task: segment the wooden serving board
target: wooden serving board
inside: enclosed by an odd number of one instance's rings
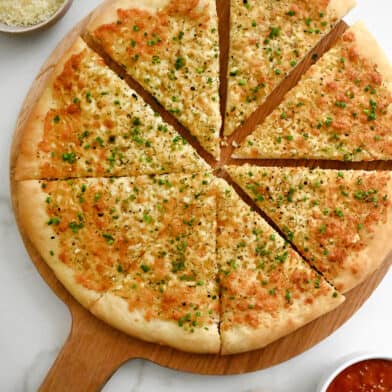
[[[392,257],[388,258],[381,268],[362,284],[347,294],[346,302],[334,311],[320,318],[263,349],[238,355],[228,356],[191,354],[178,351],[170,348],[144,342],[130,337],[101,322],[75,301],[59,282],[29,240],[18,217],[18,202],[15,196],[14,168],[19,149],[20,136],[31,111],[42,92],[54,66],[67,51],[78,35],[84,36],[86,26],[90,18],[89,15],[70,31],[53,52],[37,76],[26,98],[20,113],[14,137],[11,155],[11,170],[10,174],[12,198],[16,219],[26,247],[31,258],[42,277],[64,303],[69,307],[72,317],[72,329],[64,346],[41,386],[40,391],[82,391],[87,392],[100,390],[113,373],[127,360],[135,358],[143,358],[166,367],[201,374],[236,374],[259,370],[285,361],[307,350],[331,334],[355,313],[378,285],[388,270]],[[240,140],[280,102],[285,92],[294,85],[314,60],[314,53],[321,55],[342,33],[348,27],[342,22],[334,30],[293,72],[278,88],[264,105],[230,138],[228,147],[224,148],[221,161],[215,162],[197,146],[198,150],[215,169],[230,161],[231,140]],[[223,103],[226,95],[226,83],[225,79],[229,31],[229,0],[218,0],[218,12],[220,19],[221,55],[221,93]],[[187,136],[187,132],[129,78],[125,78],[155,109],[160,111],[165,119],[176,126],[180,133]],[[341,163],[332,162],[298,161],[273,161],[257,162],[267,165],[315,165],[329,167],[342,167]],[[392,169],[392,165],[387,163],[375,162],[362,164],[344,164],[344,167]]]

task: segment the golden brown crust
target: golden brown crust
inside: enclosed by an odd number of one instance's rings
[[[33,178],[39,178],[40,172],[40,161],[36,155],[39,143],[42,139],[44,130],[43,124],[48,111],[52,106],[54,101],[52,85],[54,81],[62,72],[65,64],[72,56],[87,48],[83,40],[79,36],[76,41],[66,53],[66,54],[56,65],[53,70],[51,75],[48,79],[46,87],[41,97],[30,115],[22,132],[19,150],[19,155],[17,159],[15,170],[15,179],[18,181]],[[72,177],[72,172],[69,176]]]
[[[177,323],[173,321],[169,321],[154,319],[147,321],[142,312],[137,310],[131,311],[129,309],[127,301],[115,295],[108,293],[103,296],[99,301],[95,303],[91,310],[94,315],[116,328],[121,330],[126,333],[146,341],[170,346],[178,349],[184,351],[196,353],[218,353],[220,350],[220,338],[217,324],[210,326],[208,330],[200,328],[195,329],[194,332],[186,331],[178,327]]]
[[[347,292],[364,281],[368,277],[380,267],[388,255],[392,250],[392,202],[388,208],[386,222],[377,226],[373,231],[373,236],[365,249],[358,253],[353,253],[349,259],[345,262],[347,266],[339,275],[335,280],[334,283],[337,287],[341,287],[342,292]],[[392,201],[392,178],[389,182],[387,189],[388,198]],[[355,269],[356,273],[354,274],[350,273],[350,268]]]
[[[43,192],[39,181],[32,180],[17,183],[16,195],[18,216],[19,221],[22,225],[22,229],[45,261],[53,271],[59,280],[74,297],[79,302],[88,309],[95,302],[100,298],[101,294],[92,290],[88,289],[76,282],[75,278],[74,271],[62,262],[59,258],[59,240],[51,226],[47,224],[49,217],[46,211],[46,205],[45,201],[47,194]]]
[[[265,319],[265,324],[256,329],[246,326],[237,326],[230,330],[222,332],[222,354],[226,355],[230,354],[234,354],[261,348],[282,337],[290,333],[321,316],[331,311],[344,302],[345,298],[341,295],[335,298],[331,296],[322,296],[315,298],[311,306],[302,306],[298,303],[297,307],[293,306],[286,312],[280,314],[278,318]]]
[[[356,6],[356,0],[330,0],[327,10],[329,14],[330,13],[338,19],[340,19],[345,16],[348,12]]]
[[[360,54],[371,62],[377,65],[377,68],[383,78],[384,83],[388,85],[389,90],[392,91],[392,66],[387,56],[372,34],[367,30],[363,22],[357,22],[352,26],[350,30],[355,34],[355,42]]]

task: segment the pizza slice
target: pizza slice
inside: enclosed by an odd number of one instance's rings
[[[353,170],[344,171],[317,169],[298,167],[293,168],[259,167],[246,165],[241,167],[232,166],[228,168],[230,175],[255,201],[258,206],[273,220],[289,241],[293,243],[303,256],[341,292],[346,292],[360,283],[381,265],[392,247],[390,239],[392,235],[392,178],[390,172]]]
[[[221,322],[222,354],[232,354],[261,348],[337,307],[345,299],[325,279],[309,266],[277,232],[239,197],[235,190],[222,180],[220,184],[220,196],[218,200],[218,261],[220,270],[221,300]]]
[[[173,186],[184,188],[182,196],[175,199],[170,197],[162,206],[171,211],[165,215],[164,229],[160,230],[158,238],[148,247],[138,263],[133,264],[127,271],[124,279],[106,293],[91,309],[95,315],[124,332],[148,341],[171,346],[184,351],[203,353],[218,353],[220,349],[220,338],[218,330],[219,318],[219,289],[217,281],[216,242],[216,193],[212,184],[214,178],[210,175],[199,175],[194,178],[184,178]]]
[[[185,126],[206,150],[216,158],[219,158],[219,135],[221,124],[219,97],[219,47],[218,24],[215,1],[205,0],[198,0],[187,2],[176,0],[117,0],[108,3],[93,17],[88,29],[91,36],[113,60],[123,67],[128,74],[157,99],[160,104]]]
[[[17,160],[15,176],[17,180],[51,178],[116,176],[165,173],[170,172],[193,172],[207,169],[207,165],[184,139],[143,101],[132,89],[104,64],[103,60],[79,38],[63,59],[55,67],[51,78],[42,96],[38,101],[21,136],[20,147],[20,154]]]
[[[356,161],[387,160],[392,159],[392,68],[379,45],[362,24],[358,23],[348,30],[331,50],[306,72],[297,86],[288,93],[281,104],[272,113],[243,143],[241,147],[233,154],[237,158],[324,159],[329,160]]]
[[[355,0],[319,0],[315,1],[297,0],[284,1],[270,0],[231,0],[231,21],[229,58],[228,69],[228,93],[225,122],[225,135],[230,135],[258,108],[278,85],[308,53],[335,25],[355,4]]]
[[[176,174],[151,177],[143,176],[132,178],[95,178],[60,181],[23,181],[18,183],[17,193],[18,203],[18,215],[21,225],[39,253],[64,285],[81,304],[112,325],[142,339],[167,344],[187,351],[206,352],[218,352],[220,347],[218,330],[219,300],[216,279],[216,200],[211,173]]]

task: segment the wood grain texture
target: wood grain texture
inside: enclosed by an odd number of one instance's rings
[[[307,350],[331,334],[355,313],[378,285],[386,273],[391,263],[391,256],[382,267],[361,285],[348,293],[346,302],[337,309],[263,349],[238,355],[228,356],[187,354],[170,348],[144,342],[130,337],[110,327],[97,319],[74,300],[58,281],[50,269],[42,259],[24,232],[23,224],[18,217],[18,200],[13,196],[15,188],[14,170],[22,132],[30,113],[42,91],[54,65],[68,49],[78,35],[82,35],[90,17],[86,17],[61,42],[46,62],[33,84],[22,107],[14,136],[11,154],[11,166],[10,175],[13,206],[18,225],[27,250],[38,271],[53,290],[69,308],[72,316],[72,328],[68,339],[41,387],[41,391],[98,391],[123,362],[133,358],[144,358],[166,367],[201,374],[237,374],[259,370],[285,361]],[[271,96],[268,102],[264,105],[228,141],[243,139],[253,128],[256,123],[261,121],[282,98],[285,92],[295,84],[303,72],[308,68],[312,61],[312,53],[304,60]],[[220,19],[220,30],[222,54],[221,59],[222,72],[221,95],[224,102],[226,94],[226,79],[228,40],[229,2],[225,0],[218,0],[218,12]],[[342,23],[315,49],[319,56],[329,47],[345,29],[346,25]],[[216,169],[230,162],[231,147],[224,148],[221,161],[212,164]],[[262,164],[289,165],[316,165],[314,161],[285,162],[273,160]],[[392,168],[388,163],[355,164],[359,168]],[[154,103],[154,108],[161,109],[151,97],[144,93],[143,97],[150,103]],[[324,164],[318,162],[319,167]]]

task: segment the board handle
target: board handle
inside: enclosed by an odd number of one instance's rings
[[[76,392],[80,391],[87,392],[93,392],[100,391],[109,379],[120,366],[128,359],[133,357],[129,355],[129,351],[126,353],[121,350],[115,350],[120,339],[116,339],[116,335],[111,328],[105,325],[90,314],[82,309],[74,313],[75,309],[72,309],[72,328],[68,338],[51,368],[39,389],[40,392]]]

